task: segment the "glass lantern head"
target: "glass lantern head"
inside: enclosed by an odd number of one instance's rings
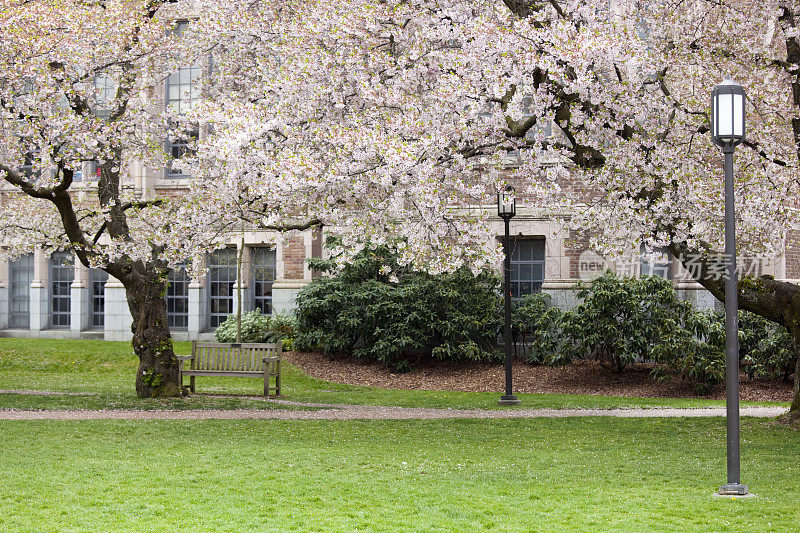
[[[516,213],[516,199],[515,192],[512,186],[508,185],[504,190],[498,192],[497,198],[498,216],[503,217],[513,217]]]
[[[713,142],[722,147],[726,146],[733,147],[743,142],[745,138],[745,101],[746,97],[744,88],[733,81],[728,79],[713,89],[712,96],[711,131]]]

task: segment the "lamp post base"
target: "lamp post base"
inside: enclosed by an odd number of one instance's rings
[[[721,496],[742,496],[749,495],[749,489],[748,485],[732,483],[721,486],[717,494]]]
[[[514,395],[503,395],[497,404],[506,406],[513,405],[520,405],[521,401]]]

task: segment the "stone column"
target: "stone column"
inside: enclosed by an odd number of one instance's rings
[[[41,249],[34,250],[34,268],[33,277],[30,288],[30,327],[31,331],[39,331],[47,329],[49,325],[50,298],[49,277],[49,254],[47,254]]]
[[[204,332],[208,327],[208,309],[206,293],[206,276],[201,276],[200,278],[191,280],[188,286],[188,319],[187,332],[190,340],[194,340],[198,338],[199,333]],[[206,262],[204,257],[203,263]]]
[[[80,336],[80,332],[91,328],[91,285],[89,275],[89,270],[76,258],[74,261],[74,277],[70,291],[71,304],[70,313],[70,328],[77,338]]]
[[[105,317],[104,326],[105,340],[130,341],[132,338],[131,325],[132,327],[132,319],[126,298],[126,292],[122,283],[111,275],[105,285]]]
[[[9,273],[10,269],[9,261],[5,260],[0,262],[0,330],[8,329],[9,325],[9,304],[10,280]]]
[[[252,309],[250,303],[252,300],[248,291],[250,276],[250,247],[244,246],[242,253],[241,278],[236,280],[233,287],[233,314],[236,314],[239,296],[239,288],[241,288],[242,310],[243,315]],[[237,244],[237,254],[242,245],[240,240]]]

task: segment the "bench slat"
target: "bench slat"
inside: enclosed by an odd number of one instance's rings
[[[264,372],[248,371],[234,371],[212,370],[189,370],[183,372],[184,375],[193,376],[221,376],[244,377],[262,377]]]

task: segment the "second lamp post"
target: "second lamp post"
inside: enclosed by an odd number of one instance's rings
[[[516,215],[516,199],[513,187],[507,186],[505,190],[498,193],[497,201],[498,215],[504,220],[505,229],[503,246],[504,250],[504,291],[505,325],[504,341],[505,355],[505,368],[506,372],[505,393],[499,401],[499,405],[518,405],[522,402],[512,393],[512,363],[513,359],[512,350],[511,319],[511,287],[510,280],[511,266],[510,257],[511,253],[510,246],[510,220]]]
[[[711,132],[714,143],[721,147],[724,155],[725,193],[725,258],[727,262],[725,286],[726,374],[727,463],[727,483],[719,488],[719,495],[748,495],[748,486],[741,483],[740,474],[739,374],[738,316],[738,298],[737,287],[733,160],[734,148],[745,140],[745,89],[731,80],[726,80],[712,91],[712,105]]]

